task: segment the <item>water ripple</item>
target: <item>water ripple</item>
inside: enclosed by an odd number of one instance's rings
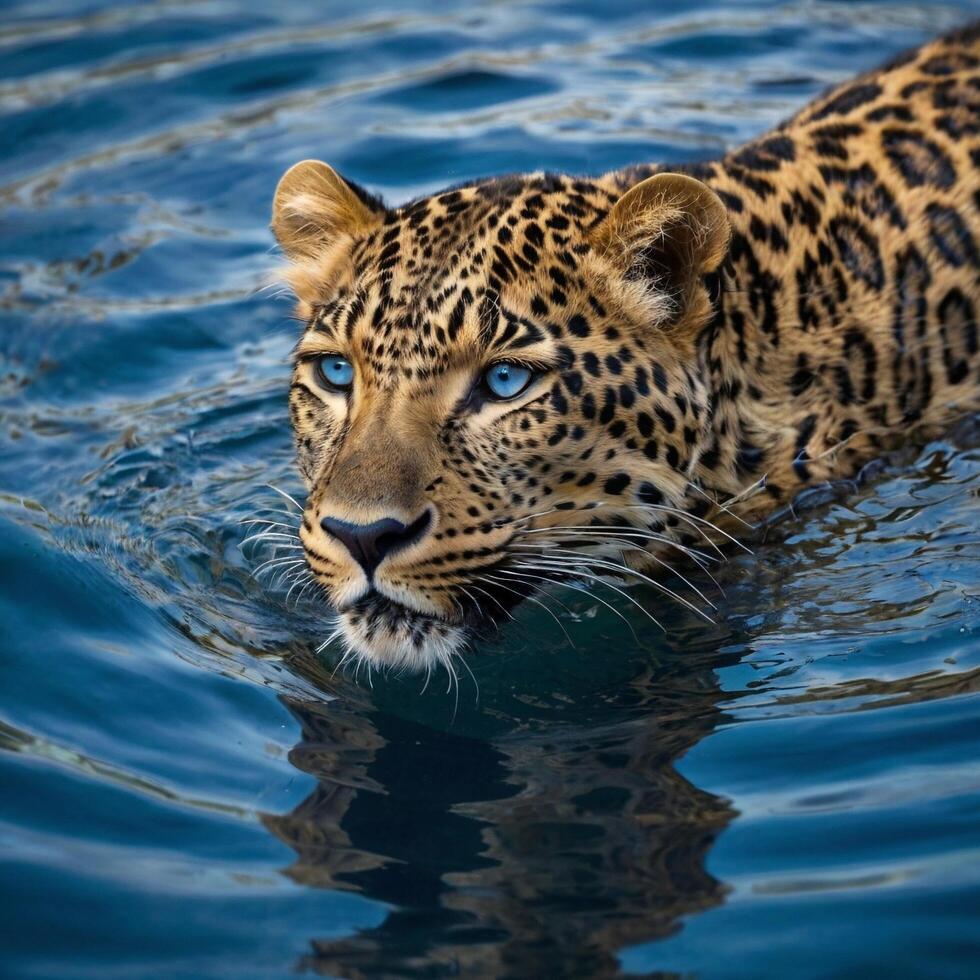
[[[721,574],[716,624],[666,609],[667,636],[654,635],[627,601],[616,603],[628,626],[584,593],[561,596],[574,650],[537,607],[477,652],[457,709],[439,687],[403,678],[368,687],[315,652],[328,630],[321,600],[255,580],[270,551],[244,542],[249,517],[294,518],[269,483],[299,497],[284,403],[295,324],[271,281],[276,262],[267,228],[270,191],[286,165],[317,154],[396,202],[450,182],[502,170],[550,168],[589,173],[646,158],[670,162],[712,156],[785,117],[820,89],[963,18],[970,4],[700,2],[678,11],[632,2],[443,4],[438,10],[366,0],[359,7],[220,0],[120,4],[8,3],[0,30],[0,113],[7,137],[0,165],[0,673],[3,691],[0,756],[4,976],[279,976],[297,970],[337,976],[497,976],[734,975],[828,976],[867,973],[968,976],[976,899],[977,718],[980,711],[980,456],[976,422],[892,457],[860,484],[812,490]]]

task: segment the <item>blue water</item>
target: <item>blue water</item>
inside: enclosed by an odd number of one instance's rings
[[[695,2],[448,3],[140,2],[22,0],[0,12],[0,915],[0,977],[20,977],[512,977],[977,977],[980,965],[980,437],[975,423],[908,451],[850,496],[798,514],[724,568],[713,627],[638,590],[670,627],[662,637],[629,602],[616,601],[630,628],[587,596],[567,591],[546,600],[576,646],[538,606],[472,654],[459,696],[409,678],[368,685],[316,658],[324,613],[253,574],[262,556],[242,547],[242,519],[283,503],[267,483],[298,493],[285,414],[288,354],[296,333],[286,298],[261,287],[275,261],[266,224],[275,180],[295,160],[316,155],[395,202],[479,174],[542,167],[591,172],[633,161],[707,158],[779,121],[824,87],[965,18],[971,3]]]

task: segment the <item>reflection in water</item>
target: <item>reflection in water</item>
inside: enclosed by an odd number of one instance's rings
[[[719,903],[725,890],[705,869],[705,856],[715,837],[735,813],[726,802],[692,785],[675,771],[674,761],[713,730],[720,717],[718,691],[708,670],[705,677],[685,677],[683,699],[658,688],[627,721],[590,729],[577,726],[544,734],[512,733],[491,741],[440,731],[384,713],[354,711],[339,701],[327,704],[283,698],[302,726],[302,740],[291,752],[292,763],[318,780],[317,789],[288,815],[264,817],[264,825],[298,854],[286,874],[303,885],[356,891],[394,907],[382,925],[346,940],[314,942],[303,966],[321,974],[344,976],[610,976],[618,973],[616,951],[627,945],[669,934],[683,916]]]

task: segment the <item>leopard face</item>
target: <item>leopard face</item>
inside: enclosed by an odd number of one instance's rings
[[[638,529],[647,543],[674,539],[678,522],[671,515],[686,493],[708,421],[707,393],[695,362],[695,337],[711,310],[703,276],[715,269],[727,249],[728,221],[719,199],[696,179],[658,173],[624,194],[599,183],[541,174],[500,179],[458,188],[391,210],[349,184],[323,163],[305,162],[288,171],[276,193],[273,228],[291,263],[288,273],[306,328],[296,348],[290,405],[300,467],[309,491],[300,534],[307,562],[339,616],[338,629],[350,652],[374,665],[426,669],[451,660],[473,634],[503,622],[511,608],[545,581],[575,570],[579,555],[622,554],[623,542],[604,528]]]

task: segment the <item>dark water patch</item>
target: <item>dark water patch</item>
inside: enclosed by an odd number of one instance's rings
[[[487,106],[495,106],[515,100],[531,98],[555,91],[558,86],[544,78],[530,77],[517,77],[503,73],[477,70],[465,70],[448,74],[417,85],[405,87],[381,96],[380,101],[410,107],[413,112],[459,112]]]

